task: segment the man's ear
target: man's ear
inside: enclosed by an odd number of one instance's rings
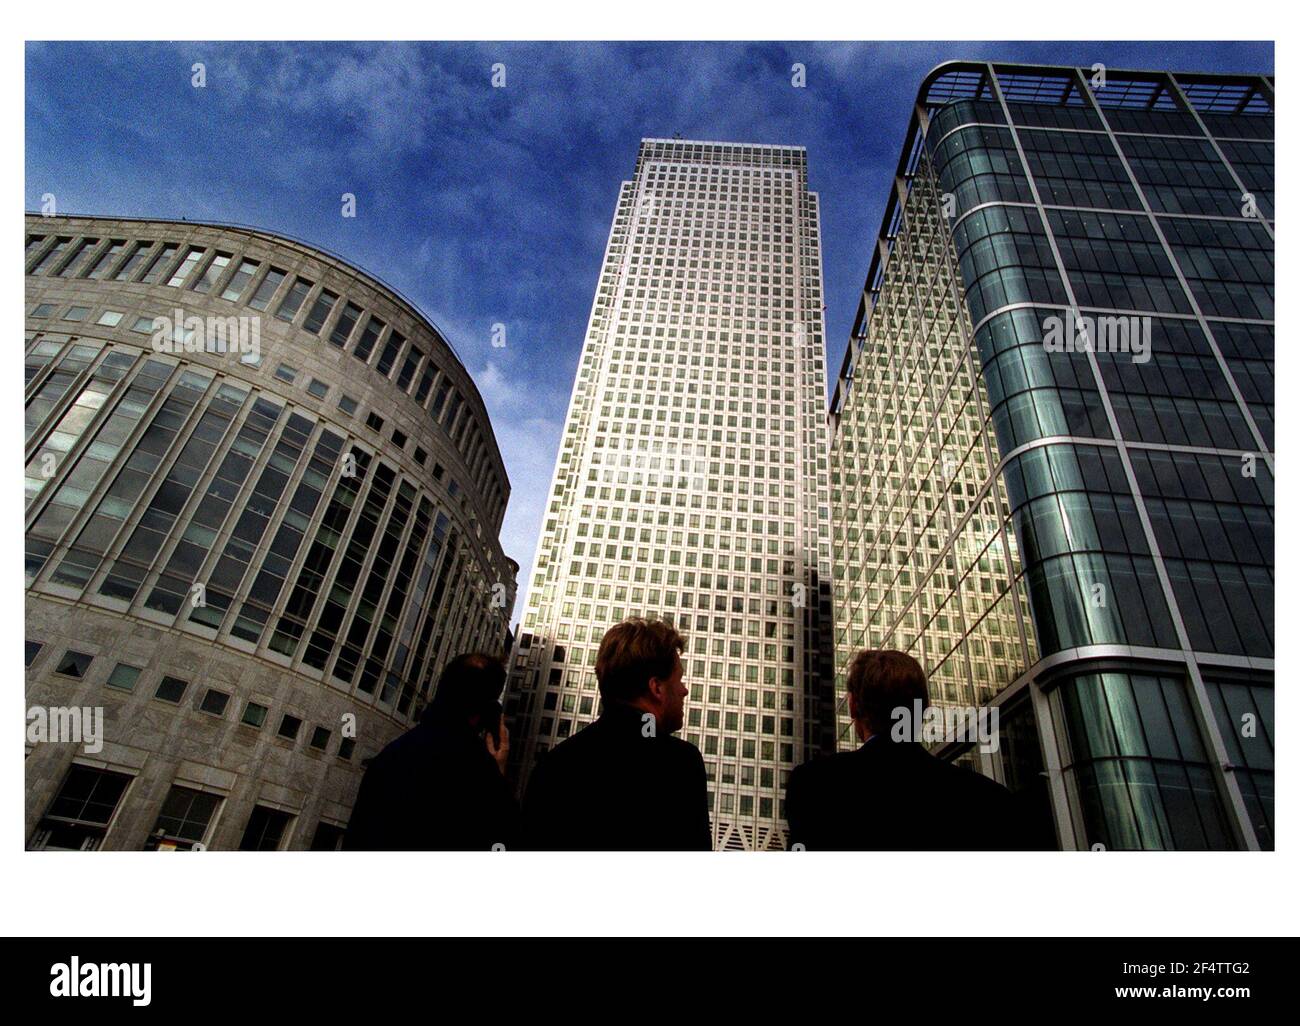
[[[848,702],[850,717],[855,721],[859,719],[859,712],[856,697],[851,691],[848,696]]]
[[[650,696],[655,703],[662,703],[664,699],[668,681],[655,677],[651,677],[648,682],[648,688]]]

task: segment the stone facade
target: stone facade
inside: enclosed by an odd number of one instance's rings
[[[92,744],[28,735],[26,829],[30,847],[138,849],[157,846],[334,848],[346,822],[365,761],[417,719],[446,661],[463,650],[505,651],[517,569],[497,542],[510,486],[483,402],[460,360],[435,327],[384,283],[329,254],[262,231],[188,223],[31,216],[27,225],[27,689],[29,709],[102,709],[103,736]],[[193,317],[256,320],[258,359],[182,333],[151,332],[149,321]]]

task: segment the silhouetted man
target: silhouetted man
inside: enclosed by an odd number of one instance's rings
[[[1025,835],[1012,794],[995,781],[932,756],[918,740],[913,719],[930,704],[924,671],[913,657],[898,651],[863,650],[853,659],[847,679],[849,710],[862,745],[856,750],[816,759],[796,768],[788,782],[786,806],[790,843],[812,850],[977,850],[1025,848]]]
[[[499,700],[506,679],[502,661],[490,655],[472,654],[455,657],[444,669],[433,697],[418,725],[391,743],[371,761],[362,780],[344,841],[345,850],[489,850],[496,844],[513,847],[518,843],[519,811],[503,774],[510,746]]]
[[[595,670],[603,703],[601,717],[542,757],[533,772],[524,803],[525,841],[528,848],[574,850],[710,850],[711,842],[706,774],[698,748],[671,735],[683,726],[683,702],[687,695],[680,656],[685,644],[678,632],[664,622],[630,619],[611,628],[600,642]]]

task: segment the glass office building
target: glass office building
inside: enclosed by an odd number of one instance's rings
[[[364,761],[416,721],[447,659],[466,650],[505,651],[516,569],[497,542],[510,487],[483,401],[450,344],[414,306],[378,279],[319,249],[258,230],[184,222],[29,216],[26,223],[26,656],[28,709],[100,711],[103,734],[91,744],[29,730],[26,763],[26,837],[33,848],[335,848],[346,825]]]
[[[740,850],[784,848],[783,793],[790,768],[833,742],[832,656],[829,643],[829,538],[821,265],[817,195],[808,191],[806,152],[796,147],[647,139],[641,145],[634,176],[620,190],[562,438],[508,687],[514,769],[522,788],[537,758],[600,714],[593,663],[607,627],[633,614],[670,620],[686,637],[687,739],[701,749],[708,772],[715,848]]]
[[[932,698],[939,705],[997,707],[1002,729],[996,754],[953,742],[943,749],[1010,785],[1068,849],[1271,848],[1273,844],[1273,86],[1271,78],[958,62],[935,68],[920,88],[831,409],[831,508],[840,745],[855,744],[842,695],[846,663],[861,646],[912,651],[930,673]]]

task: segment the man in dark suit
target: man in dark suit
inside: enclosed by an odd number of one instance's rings
[[[504,774],[510,744],[499,701],[506,677],[502,660],[485,654],[457,656],[444,669],[433,698],[417,726],[392,742],[370,761],[360,786],[342,846],[354,850],[491,850],[496,844],[511,848],[518,844],[519,811]]]
[[[856,750],[810,761],[795,769],[788,782],[786,805],[790,844],[813,850],[1014,850],[1024,848],[1026,835],[1012,794],[995,781],[932,756],[911,732],[899,729],[899,709],[912,719],[929,704],[927,682],[921,666],[911,656],[899,651],[865,650],[858,653],[850,667],[847,683],[849,708],[861,746]]]
[[[683,703],[687,694],[680,657],[685,641],[667,622],[631,619],[612,627],[601,641],[595,668],[602,700],[601,717],[542,757],[533,772],[523,806],[526,847],[547,850],[710,850],[711,840],[706,774],[701,754],[693,745],[671,736],[683,726]]]

